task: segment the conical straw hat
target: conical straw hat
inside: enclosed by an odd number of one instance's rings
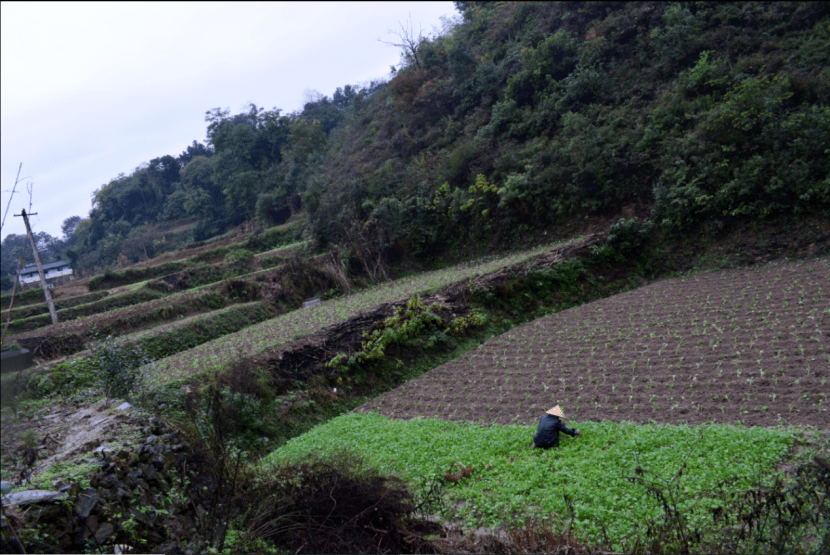
[[[560,418],[564,418],[564,414],[562,410],[559,405],[558,405],[546,411],[546,413]]]

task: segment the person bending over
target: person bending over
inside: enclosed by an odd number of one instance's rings
[[[558,405],[547,411],[540,420],[538,428],[530,448],[540,448],[545,449],[557,446],[559,441],[559,432],[561,431],[571,436],[576,436],[581,434],[580,430],[572,430],[564,426],[561,420],[564,416],[562,409]]]

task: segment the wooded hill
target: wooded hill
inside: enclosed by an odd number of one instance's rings
[[[337,246],[356,270],[374,274],[401,259],[426,260],[459,251],[496,249],[538,235],[580,225],[594,215],[613,221],[622,214],[647,217],[662,235],[724,234],[746,223],[768,222],[785,227],[795,221],[830,218],[830,10],[825,3],[651,3],[623,2],[499,3],[456,2],[459,15],[430,37],[401,26],[402,65],[388,82],[338,88],[331,98],[321,95],[290,115],[252,105],[240,115],[218,108],[207,112],[207,146],[196,142],[179,156],[163,156],[109,182],[95,193],[91,214],[73,229],[73,246],[64,253],[81,269],[112,265],[121,254],[133,263],[164,248],[157,229],[160,222],[184,218],[198,221],[192,239],[201,240],[252,219],[272,226],[305,209],[309,215],[308,230],[317,248]]]
[[[315,240],[353,249],[358,257],[382,254],[428,255],[449,246],[478,241],[512,243],[533,232],[599,214],[619,214],[624,205],[645,205],[653,222],[665,231],[681,233],[726,227],[733,223],[792,219],[827,214],[830,206],[830,88],[827,41],[830,31],[827,6],[819,4],[610,3],[498,4],[458,3],[465,21],[444,36],[421,42],[409,55],[410,62],[358,116],[335,133],[327,162],[306,186],[305,203],[311,213]]]

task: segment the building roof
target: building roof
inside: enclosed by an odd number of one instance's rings
[[[68,260],[60,260],[52,263],[43,264],[43,268],[44,272],[50,269],[64,266],[68,266],[70,264]],[[30,264],[21,269],[20,272],[22,274],[34,272],[37,272],[37,266],[34,264]]]

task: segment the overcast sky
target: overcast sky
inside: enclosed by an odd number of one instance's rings
[[[386,77],[399,59],[399,51],[378,41],[396,38],[387,32],[411,17],[415,28],[422,27],[426,34],[441,26],[441,16],[457,17],[451,2],[353,3],[170,3],[45,3],[3,2],[0,6],[0,91],[2,214],[6,209],[21,161],[22,175],[2,230],[2,235],[26,233],[21,219],[12,217],[30,204],[26,184],[33,183],[32,228],[60,237],[62,220],[74,215],[88,217],[92,192],[122,172],[129,173],[142,163],[167,154],[178,156],[194,139],[204,143],[206,133],[205,112],[218,106],[239,113],[248,102],[289,112],[301,109],[305,90],[314,89],[330,97],[337,87]]]

